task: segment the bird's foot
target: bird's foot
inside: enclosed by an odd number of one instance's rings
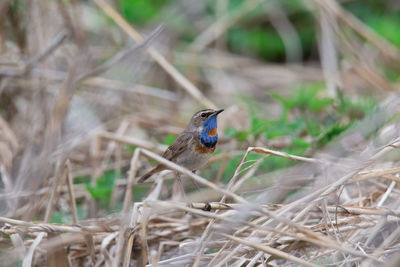
[[[206,200],[204,208],[201,210],[207,211],[211,211],[212,208],[210,203],[207,201]]]

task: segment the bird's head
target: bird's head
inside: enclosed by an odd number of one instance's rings
[[[218,110],[208,109],[204,109],[206,110],[201,110],[195,113],[192,117],[190,122],[188,126],[188,130],[194,132],[202,133],[207,134],[210,136],[215,136],[217,133],[217,118],[218,114],[225,110],[223,109]]]

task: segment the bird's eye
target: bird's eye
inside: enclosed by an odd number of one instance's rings
[[[202,118],[206,117],[206,113],[201,113],[201,117],[204,117]]]

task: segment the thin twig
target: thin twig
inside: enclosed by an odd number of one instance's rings
[[[197,88],[184,76],[155,49],[150,47],[146,50],[154,60],[170,75],[174,78],[176,82],[182,86],[190,95],[200,103],[209,108],[216,108],[215,104],[203,95],[199,89]],[[131,38],[137,42],[143,41],[143,37],[116,11],[108,4],[103,0],[93,0],[107,15],[115,21],[117,25],[123,29]]]
[[[332,213],[336,212],[345,214],[362,215],[375,215],[386,216],[390,215],[393,216],[400,217],[400,212],[386,208],[380,207],[375,208],[369,207],[342,206],[329,205],[326,207],[327,211]],[[230,210],[232,209],[237,210],[242,208],[243,204],[231,203],[227,204],[218,202],[211,202],[209,203],[191,203],[190,206],[191,208],[203,210],[208,207],[212,210]],[[288,204],[272,204],[268,205],[261,205],[260,207],[268,210],[273,211],[277,210],[287,205]],[[297,209],[301,209],[305,205],[300,205]],[[310,211],[316,211],[320,212],[319,208]]]
[[[67,187],[71,205],[71,210],[73,223],[76,224],[78,223],[78,218],[76,205],[74,188],[73,183],[73,181],[71,173],[71,164],[69,159],[67,159],[65,167],[66,169]]]
[[[194,40],[188,50],[190,50],[198,52],[202,50],[214,40],[227,30],[228,28],[234,24],[244,16],[253,10],[265,1],[261,0],[251,0],[249,1],[244,1],[242,5],[238,6],[234,11],[225,14],[205,30],[197,36],[195,40]]]
[[[77,83],[90,77],[97,76],[105,72],[113,66],[128,56],[131,56],[142,51],[144,49],[149,46],[152,41],[162,32],[164,28],[163,25],[160,25],[150,33],[145,39],[131,47],[120,52],[99,66],[81,75],[77,79]]]
[[[189,212],[193,214],[202,216],[221,220],[234,224],[241,223],[247,226],[249,226],[258,230],[271,231],[282,235],[286,235],[291,237],[295,237],[296,239],[312,243],[317,245],[326,247],[333,248],[361,257],[368,257],[377,261],[379,261],[374,257],[367,255],[363,254],[353,249],[348,248],[344,245],[340,244],[328,237],[319,233],[314,232],[307,228],[291,222],[291,221],[281,217],[279,218],[275,216],[274,217],[283,221],[287,222],[300,232],[300,234],[287,231],[283,231],[279,229],[272,227],[264,225],[258,225],[255,221],[251,222],[246,221],[238,220],[237,216],[225,216],[214,213],[211,213],[200,210],[194,209],[176,202],[149,201],[145,203],[159,210],[170,208],[174,208]]]
[[[155,160],[169,168],[185,175],[197,182],[203,185],[223,194],[225,194],[240,203],[249,203],[245,199],[225,189],[223,189],[212,183],[200,176],[195,174],[189,170],[166,159],[148,150],[144,149],[143,148],[142,152],[144,155],[150,158]]]
[[[20,220],[12,219],[4,217],[0,217],[0,223],[7,223],[11,225],[15,225],[17,227],[21,227],[20,229],[16,229],[12,228],[3,229],[2,231],[7,234],[12,234],[16,233],[21,230],[32,232],[61,232],[82,233],[88,233],[109,232],[113,232],[117,230],[117,227],[109,227],[105,225],[92,225],[88,226],[72,225],[64,225],[45,223],[36,223],[28,222]]]
[[[147,141],[128,136],[124,136],[113,133],[107,132],[101,132],[98,134],[98,138],[113,141],[119,143],[136,146],[162,153],[167,147],[164,145],[156,144],[153,142]]]
[[[30,247],[27,254],[26,255],[23,261],[22,267],[31,267],[32,265],[32,263],[34,252],[37,246],[39,245],[43,238],[46,234],[45,232],[41,232],[35,239],[33,243]]]
[[[0,68],[0,77],[3,76],[14,77],[14,78],[26,76],[28,74],[42,61],[44,60],[54,52],[64,41],[67,37],[68,36],[66,32],[60,32],[54,38],[48,47],[40,52],[26,63],[26,65],[21,69],[4,69]]]
[[[129,211],[129,207],[131,206],[132,194],[133,187],[135,183],[135,181],[138,165],[139,158],[141,150],[140,148],[136,148],[134,153],[132,157],[130,167],[127,186],[125,196],[123,207],[123,212],[126,213]]]
[[[381,53],[395,61],[400,61],[400,53],[398,49],[393,45],[389,42],[380,36],[365,24],[352,14],[341,7],[336,1],[328,0],[320,1],[322,0],[313,0],[311,1],[325,9],[328,13],[332,13],[334,14],[356,32],[380,50]]]
[[[298,263],[305,266],[318,267],[319,265],[308,262],[301,259],[292,255],[277,249],[264,245],[253,242],[250,241],[242,238],[240,238],[222,233],[220,234],[234,241],[245,245],[264,252],[287,260],[293,262]]]
[[[53,182],[54,183],[52,189],[49,200],[46,210],[44,218],[45,223],[49,222],[52,214],[55,203],[57,200],[58,191],[58,187],[62,184],[64,178],[67,174],[67,170],[68,169],[64,168],[64,163],[60,163],[62,164],[58,164],[58,170],[56,174],[55,178]]]
[[[253,151],[259,153],[264,153],[272,155],[289,159],[293,160],[306,162],[311,163],[323,163],[321,160],[299,156],[294,155],[284,152],[277,151],[261,147],[249,147],[248,150]]]
[[[396,185],[396,182],[394,181],[392,181],[389,186],[387,190],[385,192],[382,197],[379,201],[377,205],[377,207],[381,207],[385,201],[386,201],[393,189]]]
[[[131,253],[131,249],[133,244],[133,236],[134,235],[130,234],[128,236],[129,230],[133,228],[136,221],[131,219],[129,225],[127,225],[128,221],[128,218],[133,218],[133,214],[137,211],[137,205],[134,206],[130,214],[128,214],[129,208],[131,205],[132,195],[132,191],[135,181],[137,170],[137,166],[142,149],[137,148],[132,156],[131,163],[128,180],[128,184],[125,195],[123,210],[124,216],[121,227],[118,237],[116,254],[113,260],[113,266],[120,266],[121,258],[125,255],[123,262],[123,266],[129,266],[129,262]],[[161,189],[162,181],[160,181],[153,191],[153,192],[149,194],[148,198],[153,198],[153,194],[159,195]],[[145,242],[145,235],[146,229],[142,229],[145,228],[147,223],[142,221],[141,227],[142,237],[142,248],[145,249],[143,242]],[[142,250],[142,262],[147,261],[146,252]],[[141,219],[146,220],[148,219],[144,219],[145,215],[144,213]]]

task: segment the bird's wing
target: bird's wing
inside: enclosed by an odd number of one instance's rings
[[[194,134],[189,132],[183,132],[183,133],[179,135],[163,154],[162,156],[167,159],[171,161],[172,161],[179,155],[189,147],[189,145],[194,137]]]

